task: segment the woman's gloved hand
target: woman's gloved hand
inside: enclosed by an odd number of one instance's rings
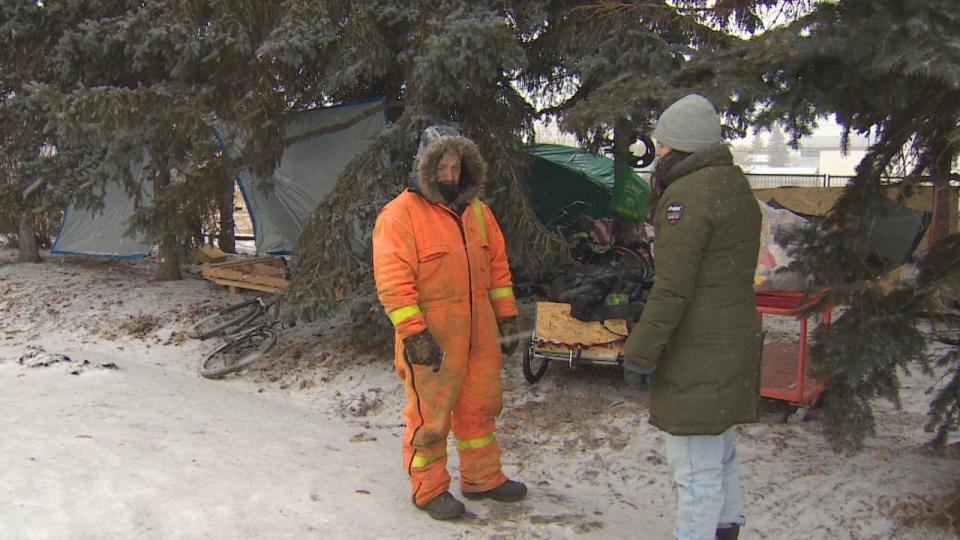
[[[432,367],[434,372],[439,371],[443,358],[444,354],[442,350],[433,338],[428,329],[403,339],[404,354],[407,361],[412,364],[428,366]]]
[[[520,342],[519,329],[516,316],[506,317],[498,319],[498,325],[500,337],[501,352],[509,357],[517,348]]]

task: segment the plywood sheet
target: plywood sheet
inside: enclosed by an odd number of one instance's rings
[[[622,343],[628,334],[625,320],[612,320],[601,322],[596,321],[586,322],[574,318],[570,313],[571,305],[564,303],[538,302],[536,313],[536,337],[541,341],[536,345],[539,352],[567,354],[578,345],[582,346],[584,357],[602,359],[615,359],[621,353]]]

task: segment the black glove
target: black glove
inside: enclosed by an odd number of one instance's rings
[[[434,372],[439,371],[444,354],[427,329],[421,332],[407,337],[403,339],[404,355],[408,362],[419,365],[431,366]]]
[[[498,319],[498,328],[500,336],[500,343],[502,353],[508,356],[512,354],[517,348],[520,342],[519,329],[516,316],[511,316]]]

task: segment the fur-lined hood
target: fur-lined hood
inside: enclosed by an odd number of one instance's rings
[[[414,189],[433,204],[446,203],[438,188],[437,167],[440,160],[446,151],[451,151],[461,157],[460,193],[453,205],[462,207],[480,195],[486,182],[486,174],[487,166],[474,142],[462,136],[446,136],[438,139],[431,143],[417,159],[415,184]]]

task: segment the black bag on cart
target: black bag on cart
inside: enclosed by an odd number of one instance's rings
[[[571,315],[576,319],[587,322],[592,321],[601,321],[619,319],[635,322],[639,320],[645,304],[641,301],[626,304],[612,305],[606,304],[602,301],[598,304],[592,299],[583,297],[575,300],[571,307]]]
[[[548,296],[551,301],[571,304],[571,315],[580,321],[599,321],[617,319],[632,321],[638,320],[643,309],[644,304],[653,280],[645,279],[643,270],[626,266],[594,265],[568,266],[562,274],[552,282]]]

